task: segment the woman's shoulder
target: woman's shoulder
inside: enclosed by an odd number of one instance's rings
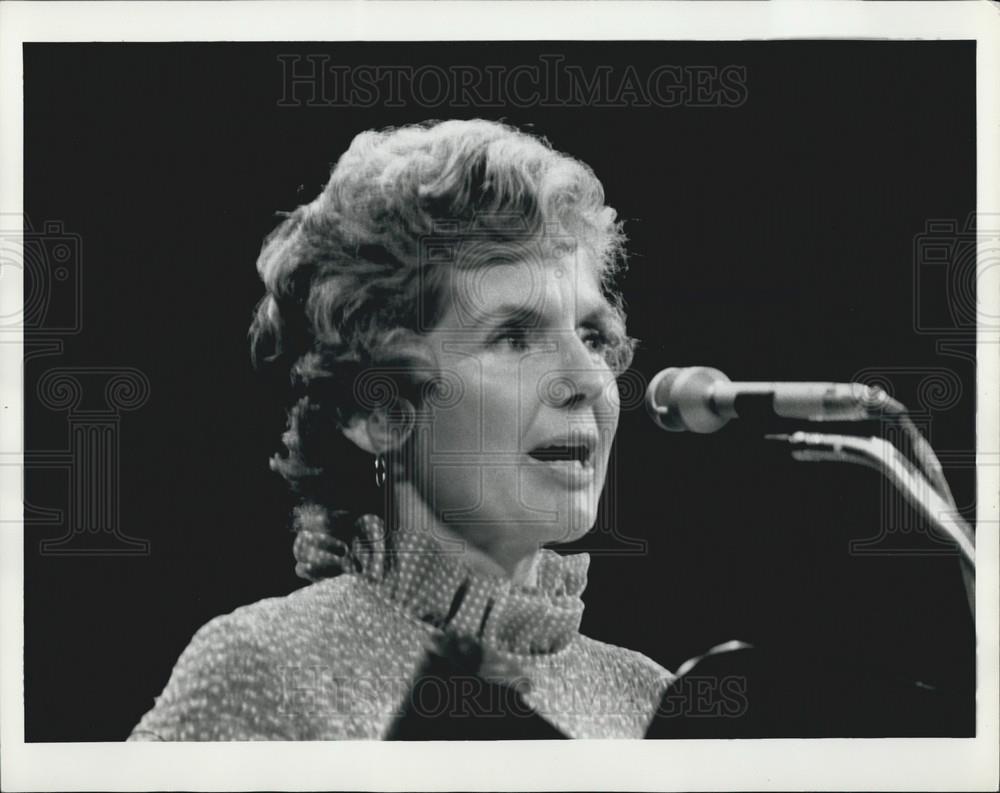
[[[547,659],[533,658],[524,671],[532,682],[531,703],[567,735],[579,738],[639,738],[643,737],[665,693],[676,679],[672,673],[641,652],[610,644],[578,634],[564,650]]]
[[[593,663],[614,673],[645,684],[654,689],[662,690],[676,680],[675,674],[641,652],[601,641],[579,634],[576,643],[579,651],[591,658]]]
[[[286,595],[266,598],[236,608],[232,611],[212,618],[195,632],[182,657],[239,653],[250,650],[258,657],[280,651],[286,654],[290,643],[314,640],[314,633],[334,631],[350,612],[353,592],[347,577],[338,577],[304,587]]]
[[[351,614],[359,609],[361,596],[347,576],[313,584],[282,597],[266,598],[210,620],[197,631],[176,662],[167,685],[151,709],[134,729],[131,739],[232,740],[271,738],[293,739],[290,722],[281,715],[287,710],[286,698],[291,685],[296,686],[302,669],[327,663],[338,646],[352,642]]]

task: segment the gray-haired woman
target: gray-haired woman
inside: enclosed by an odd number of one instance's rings
[[[543,546],[576,540],[594,525],[619,411],[616,377],[629,365],[632,350],[614,280],[622,260],[624,235],[591,169],[540,140],[499,123],[477,120],[418,125],[357,135],[317,199],[291,213],[266,241],[257,264],[267,291],[250,330],[254,361],[289,383],[292,396],[283,453],[271,462],[300,497],[295,516],[300,574],[316,582],[283,598],[263,600],[212,620],[196,633],[155,705],[135,727],[131,739],[198,740],[383,738],[390,732],[430,641],[442,632],[473,639],[496,676],[530,681],[519,689],[534,712],[571,737],[641,737],[673,675],[643,655],[580,635],[588,555],[561,555]]]

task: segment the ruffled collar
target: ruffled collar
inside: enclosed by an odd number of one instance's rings
[[[471,568],[456,551],[450,551],[428,534],[396,530],[388,543],[383,521],[374,514],[359,518],[351,550],[356,574],[371,582],[382,595],[416,618],[457,633],[477,637],[484,645],[503,651],[519,654],[537,654],[558,652],[578,634],[584,606],[580,596],[586,587],[590,556],[584,553],[563,556],[545,548],[539,552],[534,586],[516,585],[505,577],[489,575]]]

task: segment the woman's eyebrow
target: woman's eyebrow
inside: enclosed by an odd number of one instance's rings
[[[496,327],[512,326],[520,328],[536,328],[545,326],[546,316],[543,312],[532,306],[526,306],[522,304],[506,303],[485,311],[487,324]],[[616,327],[621,324],[619,317],[608,303],[602,302],[586,312],[578,324],[584,326]]]
[[[580,322],[581,325],[608,327],[616,327],[622,324],[620,318],[608,302],[603,302],[587,312],[582,318]]]

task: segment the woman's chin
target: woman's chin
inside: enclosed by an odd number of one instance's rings
[[[596,515],[588,512],[574,517],[572,521],[557,525],[552,525],[545,527],[544,538],[540,539],[539,546],[560,545],[572,543],[584,537],[592,528],[596,521]]]

